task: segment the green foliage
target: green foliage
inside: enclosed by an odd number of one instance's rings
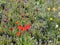
[[[44,44],[45,45],[54,45],[54,44],[58,45],[58,44],[60,41],[59,42],[60,36],[60,1],[58,0],[0,0],[0,39],[1,37],[0,41],[0,45],[12,45],[10,44],[14,42],[12,41],[15,41],[15,45],[43,45],[44,42]],[[23,28],[26,24],[30,24],[30,28],[27,30],[23,32],[22,31],[17,29],[18,26],[21,25],[22,25]],[[21,33],[20,36],[16,36],[16,32],[20,32]],[[8,39],[6,35],[8,35],[9,38]],[[45,44],[46,43],[48,42],[48,44]],[[18,22],[18,24],[15,23]],[[35,43],[38,42],[38,44]],[[41,38],[41,42],[40,40]],[[13,38],[10,38],[11,37]]]

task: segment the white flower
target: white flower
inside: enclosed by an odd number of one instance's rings
[[[50,40],[49,42],[51,43],[53,41]]]
[[[58,25],[56,25],[56,28],[58,28]]]

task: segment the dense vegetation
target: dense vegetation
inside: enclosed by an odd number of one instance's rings
[[[0,45],[60,45],[60,0],[0,0]]]

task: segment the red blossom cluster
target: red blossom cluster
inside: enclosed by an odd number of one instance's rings
[[[25,31],[29,29],[30,28],[30,24],[26,24],[24,27],[20,25],[16,27],[18,28],[17,29],[24,32]],[[19,37],[21,33],[20,32],[16,32],[16,36],[18,36]],[[11,27],[8,29],[11,31],[14,29]],[[15,23],[18,24],[18,22]]]
[[[18,30],[25,31],[29,29],[30,28],[30,24],[25,25],[24,27],[20,25],[17,27]]]

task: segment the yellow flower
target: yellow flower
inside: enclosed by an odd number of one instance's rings
[[[50,9],[52,8],[47,8],[48,11],[52,10]]]
[[[57,10],[54,6],[53,9],[54,12]]]
[[[50,20],[53,20],[53,18],[50,18]]]

